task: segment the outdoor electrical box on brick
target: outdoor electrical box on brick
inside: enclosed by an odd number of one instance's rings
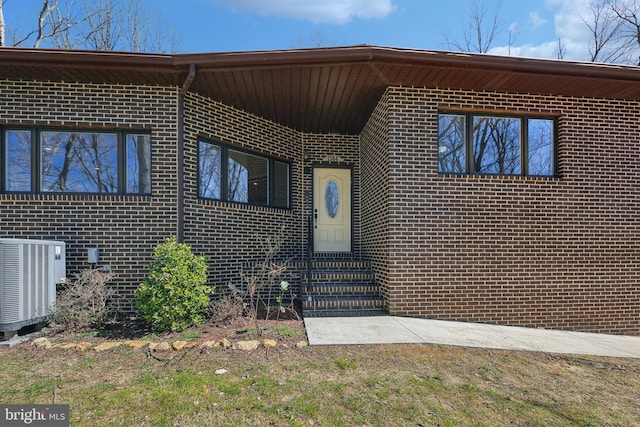
[[[99,261],[99,249],[97,248],[88,248],[87,253],[87,255],[88,263],[93,264],[97,264]]]

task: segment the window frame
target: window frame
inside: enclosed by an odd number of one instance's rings
[[[558,177],[558,162],[557,158],[558,142],[558,116],[534,114],[504,113],[492,111],[466,111],[443,109],[438,111],[438,133],[437,144],[438,174],[445,175],[507,176],[546,177]],[[516,119],[520,121],[520,133],[519,150],[520,172],[511,174],[501,173],[477,172],[475,168],[474,118]],[[457,116],[465,118],[463,139],[464,137],[463,147],[465,158],[464,172],[440,171],[440,116]],[[551,160],[552,164],[550,174],[529,174],[529,123],[532,120],[550,121],[553,126],[551,137]]]
[[[0,125],[0,194],[69,195],[89,195],[112,196],[124,195],[131,196],[150,196],[153,192],[153,181],[152,177],[153,163],[153,147],[151,131],[141,129],[98,129],[75,127],[45,127]],[[70,191],[42,191],[41,186],[43,181],[42,160],[42,135],[48,132],[55,133],[102,134],[115,136],[116,142],[116,165],[115,169],[117,182],[117,190],[112,192]],[[7,176],[8,149],[7,132],[31,132],[30,174],[30,183],[31,189],[27,191],[15,191],[7,190],[9,182]],[[129,135],[148,135],[149,153],[149,192],[128,192],[128,161],[127,144]]]
[[[292,163],[293,162],[251,151],[231,145],[201,137],[197,141],[197,197],[201,200],[210,200],[228,203],[269,208],[291,210],[292,202]],[[229,200],[228,189],[228,178],[229,150],[242,154],[253,156],[267,161],[267,204],[263,205],[233,200]],[[208,144],[217,147],[220,151],[220,188],[218,188],[219,198],[211,197],[206,197],[201,194],[202,175],[200,157],[200,144]],[[287,166],[286,201],[286,206],[278,206],[274,204],[275,196],[277,187],[275,176],[275,163],[280,163]]]

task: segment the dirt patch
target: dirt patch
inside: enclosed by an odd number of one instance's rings
[[[242,317],[223,324],[216,324],[206,323],[194,326],[182,331],[156,333],[146,322],[136,318],[107,323],[103,328],[96,330],[73,331],[56,328],[33,333],[34,337],[47,337],[53,343],[64,343],[76,341],[90,342],[95,345],[109,341],[138,340],[146,340],[152,342],[167,342],[171,343],[178,340],[197,341],[201,342],[226,340],[233,343],[242,340],[250,340],[275,339],[279,344],[293,346],[307,339],[303,320],[260,320],[257,326],[255,321]]]

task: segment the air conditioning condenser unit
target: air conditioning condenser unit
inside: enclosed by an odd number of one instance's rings
[[[65,282],[66,278],[65,243],[61,241],[18,239],[2,238],[0,242],[0,332],[16,331],[25,326],[36,324],[44,320],[55,311],[56,289],[56,284]]]

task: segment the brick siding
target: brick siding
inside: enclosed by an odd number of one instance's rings
[[[0,237],[62,240],[67,243],[67,270],[70,277],[88,266],[85,249],[96,246],[100,249],[100,265],[109,265],[117,275],[113,285],[118,295],[118,306],[122,312],[134,311],[133,291],[144,278],[155,246],[178,232],[177,209],[177,127],[178,89],[174,88],[111,85],[1,81],[0,86],[0,125],[64,128],[144,130],[152,133],[152,196],[11,194],[0,194]],[[266,238],[284,230],[286,240],[279,258],[295,260],[305,256],[306,238],[305,192],[310,190],[311,176],[303,176],[303,144],[307,141],[307,161],[311,163],[331,161],[335,164],[353,165],[357,189],[358,136],[304,134],[194,94],[187,94],[185,102],[185,147],[184,238],[197,254],[207,255],[209,265],[209,282],[223,291],[227,283],[242,284],[240,272],[242,264],[259,259],[263,253],[259,238]],[[292,188],[291,209],[277,209],[222,202],[200,200],[197,196],[197,141],[201,137],[291,162]],[[287,276],[295,287],[294,292],[300,294],[299,277],[291,273]],[[357,201],[359,189],[353,194]]]
[[[75,272],[91,266],[87,263],[87,247],[100,248],[100,265],[111,265],[117,276],[113,284],[120,298],[117,303],[124,312],[132,309],[133,291],[143,278],[155,245],[176,233],[176,210],[177,190],[175,180],[177,89],[123,85],[97,85],[61,83],[0,81],[0,125],[104,129],[138,129],[152,132],[152,176],[153,196],[10,194],[0,194],[0,238],[49,239],[67,241],[67,274],[72,278]]]
[[[185,242],[193,247],[194,251],[207,256],[209,268],[209,282],[217,287],[219,292],[226,292],[228,283],[241,288],[244,284],[240,273],[243,264],[261,259],[263,255],[261,240],[274,237],[283,230],[284,244],[279,257],[284,260],[301,256],[300,242],[302,235],[301,212],[300,207],[301,157],[300,134],[290,129],[194,94],[188,94],[185,103]],[[199,199],[197,192],[197,142],[199,137],[292,162],[292,209],[279,209]]]
[[[640,286],[638,196],[640,158],[637,154],[640,102],[420,88],[388,88],[361,135],[304,134],[189,92],[185,100],[184,238],[196,253],[209,256],[210,282],[222,288],[228,283],[240,283],[240,265],[260,257],[258,236],[270,236],[284,228],[285,242],[281,257],[303,258],[306,246],[306,218],[310,211],[312,165],[336,165],[353,167],[354,203],[354,253],[370,260],[391,314],[588,331],[640,334]],[[113,266],[121,311],[133,310],[133,291],[143,279],[155,245],[177,233],[177,188],[178,88],[172,87],[0,81],[0,125],[102,129],[136,129],[152,132],[152,196],[0,194],[0,237],[64,240],[67,244],[68,273],[87,268],[86,248],[100,247],[100,264]],[[437,109],[449,108],[551,114],[558,117],[558,177],[548,178],[443,175],[437,173]],[[201,200],[197,196],[197,141],[200,137],[292,162],[292,209],[277,209]]]
[[[638,123],[640,103],[629,101],[412,88],[390,88],[374,116],[384,116],[388,126],[389,163],[388,168],[389,201],[388,264],[383,285],[388,307],[392,314],[538,327],[619,333],[640,334],[640,269],[638,249],[640,245],[640,220],[637,212],[639,188]],[[558,116],[558,178],[438,175],[437,170],[437,108],[449,108],[553,114]],[[385,148],[381,120],[372,119],[363,134],[363,188],[376,167],[369,163],[369,147]],[[385,204],[379,199],[370,200],[364,191],[365,230],[383,230],[384,214],[369,214]],[[381,259],[386,257],[369,246],[373,257]],[[373,187],[380,187],[383,177],[373,178]]]
[[[363,251],[364,257],[370,261],[372,268],[376,274],[376,282],[380,285],[381,293],[387,303],[391,300],[390,292],[392,285],[390,278],[389,261],[389,222],[390,218],[389,193],[389,128],[388,109],[389,97],[387,92],[379,102],[363,131],[361,137],[360,159],[362,172],[362,221]]]

